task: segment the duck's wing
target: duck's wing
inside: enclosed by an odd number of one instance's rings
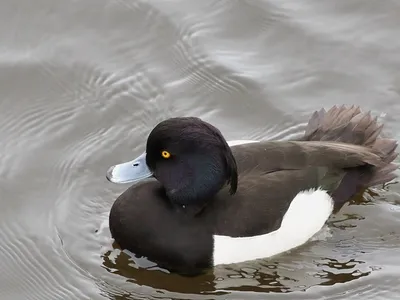
[[[216,219],[214,231],[214,264],[237,263],[244,261],[269,257],[295,248],[305,243],[321,229],[332,212],[334,207],[334,201],[327,191],[317,188],[321,183],[326,181],[340,182],[341,173],[336,174],[325,167],[308,167],[301,170],[283,170],[265,174],[257,173],[248,174],[239,180],[238,192],[232,197],[222,197],[215,202],[209,212],[216,215]]]
[[[236,195],[232,199],[223,197],[215,204],[224,206],[214,210],[221,212],[220,219],[227,223],[218,222],[218,233],[230,235],[255,235],[275,230],[279,227],[288,208],[297,195],[312,190],[324,190],[331,197],[335,208],[339,208],[362,187],[362,183],[366,180],[364,173],[368,175],[368,168],[382,165],[382,159],[380,155],[365,147],[355,145],[331,142],[310,142],[289,141],[285,142],[262,142],[257,144],[236,146],[232,148],[239,170],[239,183]],[[235,223],[231,217],[237,214],[246,221]]]
[[[335,158],[335,148],[329,148],[333,152],[325,157],[321,156],[323,163],[317,160],[318,155],[305,155],[299,156],[310,163],[286,160],[286,164],[272,163],[268,166],[269,172],[259,170],[255,167],[252,171],[243,172],[240,177],[237,193],[232,197],[222,197],[215,202],[216,207],[212,208],[216,215],[216,219],[214,231],[214,264],[235,263],[273,256],[300,246],[304,244],[320,231],[334,210],[339,208],[360,189],[364,174],[360,169],[365,167],[352,167],[364,164],[366,159],[372,163],[379,163],[379,159],[364,153],[359,154],[348,151],[348,157],[338,155],[343,155],[344,151],[340,151]],[[284,169],[289,167],[293,169]]]
[[[250,259],[268,257],[301,245],[319,231],[332,212],[333,205],[339,208],[356,193],[368,187],[388,182],[396,177],[394,171],[398,168],[393,162],[396,156],[397,141],[379,137],[382,127],[369,113],[362,113],[358,107],[349,107],[342,106],[315,112],[306,127],[305,135],[298,141],[265,141],[259,143],[233,146],[232,149],[238,165],[240,177],[237,194],[231,198],[225,197],[219,203],[225,207],[219,210],[214,241],[214,263],[238,262]]]
[[[319,166],[335,168],[350,168],[364,165],[379,166],[383,164],[380,153],[370,148],[362,146],[343,143],[318,141],[268,141],[253,144],[232,146],[232,150],[237,162],[239,172],[246,172],[256,170],[266,173],[275,172],[281,170],[300,170],[312,166]]]
[[[227,235],[233,237],[258,235],[276,230],[280,227],[283,218],[293,200],[299,194],[319,189],[327,191],[329,193],[337,189],[345,175],[342,170],[316,166],[309,166],[299,170],[281,170],[265,173],[255,170],[251,172],[245,172],[240,175],[237,193],[232,197],[227,197],[226,192],[223,192],[218,200],[213,202],[209,211],[216,212],[218,216],[216,222],[217,226],[215,232],[222,235]]]

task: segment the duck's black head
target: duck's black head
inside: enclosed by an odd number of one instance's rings
[[[226,141],[219,130],[210,124],[194,117],[179,118],[172,118],[161,122],[152,130],[147,140],[146,153],[146,163],[156,179],[163,185],[170,200],[180,205],[201,204],[205,202],[214,195],[226,184],[230,185],[231,194],[235,193],[237,188],[237,168],[235,159]]]
[[[129,182],[136,181],[139,177],[144,178],[143,174],[151,174],[162,184],[168,197],[173,203],[185,206],[202,206],[217,193],[225,184],[230,185],[230,194],[236,193],[238,177],[236,162],[229,146],[219,130],[210,124],[194,117],[180,117],[178,118],[171,118],[161,122],[152,130],[147,139],[146,153],[136,160],[110,168],[107,178],[114,182]],[[136,168],[134,172],[127,170],[128,166],[132,171]],[[135,172],[140,175],[131,175]]]

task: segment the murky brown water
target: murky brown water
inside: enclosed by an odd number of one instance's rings
[[[147,260],[128,261],[129,257],[113,249],[107,225],[107,214],[115,198],[128,187],[107,182],[104,174],[109,166],[133,158],[143,151],[147,134],[156,123],[170,116],[196,115],[218,126],[228,139],[288,138],[301,133],[312,110],[337,104],[359,104],[379,115],[386,124],[386,134],[400,139],[400,2],[392,0],[356,0],[182,1],[88,0],[84,1],[14,0],[0,3],[0,139],[1,143],[0,186],[0,299],[266,299],[400,299],[400,184],[391,185],[377,196],[366,195],[365,199],[344,208],[329,224],[329,231],[317,241],[275,259],[216,269],[206,276],[188,279],[154,270]]]

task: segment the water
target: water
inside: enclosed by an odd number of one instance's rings
[[[400,113],[400,2],[390,0],[346,0],[322,1],[317,0],[182,1],[88,0],[84,1],[14,0],[0,3],[0,134],[1,146],[0,183],[0,299],[266,299],[399,299],[400,185],[395,184],[359,199],[342,210],[318,239],[293,252],[274,259],[217,269],[202,277],[189,279],[163,273],[143,259],[129,260],[129,256],[113,249],[107,225],[107,214],[115,198],[128,187],[106,182],[105,173],[109,166],[131,159],[142,152],[147,134],[156,123],[171,116],[195,115],[205,119],[218,127],[228,139],[286,139],[300,134],[313,110],[338,104],[357,104],[379,116],[386,125],[384,133],[400,140],[400,124],[397,120]]]

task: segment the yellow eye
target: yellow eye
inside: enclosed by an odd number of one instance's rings
[[[165,150],[161,152],[162,157],[166,159],[170,158],[171,154],[167,151],[166,152]]]

